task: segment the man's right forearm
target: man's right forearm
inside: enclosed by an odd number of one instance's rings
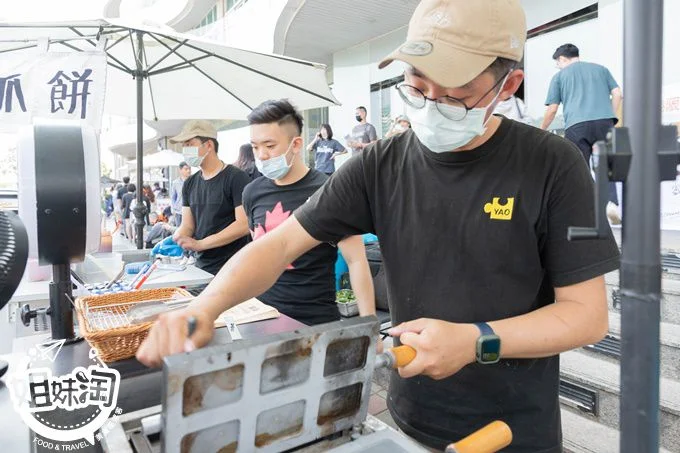
[[[194,307],[209,314],[212,319],[216,319],[223,312],[239,303],[262,294],[274,284],[287,266],[279,252],[282,246],[275,238],[266,237],[266,236],[249,244],[233,256],[222,268],[207,287],[190,307]]]
[[[176,241],[178,238],[183,237],[192,237],[193,235],[193,231],[189,231],[191,230],[185,226],[181,225],[176,229],[176,230],[174,234],[173,235],[173,239]]]
[[[275,230],[258,239],[242,249],[227,262],[200,296],[190,305],[189,309],[196,309],[208,314],[215,320],[224,311],[242,302],[258,296],[263,293],[273,285],[291,262],[304,253],[320,243],[307,234],[295,217],[291,217]]]
[[[271,252],[271,251],[263,238],[246,246],[231,258],[218,273],[212,281],[191,306],[208,314],[211,319],[217,319],[221,313],[243,301],[248,300],[263,293],[275,283],[287,266]],[[256,274],[259,278],[253,278]]]

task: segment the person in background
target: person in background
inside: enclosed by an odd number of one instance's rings
[[[111,187],[113,188],[108,189],[104,189],[103,198],[103,207],[107,218],[113,213],[114,207],[114,201],[113,197],[115,193],[115,186]]]
[[[144,238],[145,248],[152,248],[156,243],[169,236],[174,232],[174,228],[167,223],[167,219],[163,214],[159,214],[153,211],[149,216],[150,220],[149,226],[146,228]]]
[[[334,173],[335,169],[334,160],[336,155],[342,154],[346,153],[345,148],[337,140],[333,139],[333,132],[329,124],[322,124],[319,131],[316,135],[314,140],[306,147],[307,151],[315,151],[315,169],[329,176]]]
[[[239,149],[239,155],[237,161],[233,164],[239,168],[247,174],[249,175],[250,181],[254,180],[261,176],[262,176],[256,166],[253,151],[252,145],[249,143],[241,145]]]
[[[161,190],[160,184],[159,182],[155,182],[153,188],[153,194],[157,197]]]
[[[116,195],[114,202],[114,209],[120,217],[121,226],[121,230],[120,234],[123,236],[126,236],[127,226],[126,216],[124,214],[124,208],[123,197],[128,191],[128,186],[130,182],[130,178],[127,176],[123,176],[123,184],[119,186],[117,190]]]
[[[355,109],[355,119],[360,123],[353,128],[351,134],[346,138],[348,146],[352,148],[352,155],[356,155],[368,145],[377,141],[377,135],[375,127],[366,121],[367,115],[366,107],[360,106]]]
[[[528,109],[522,100],[513,94],[506,99],[499,102],[496,106],[493,113],[502,115],[509,119],[510,119],[528,124],[532,124],[533,120],[528,113]]]
[[[152,212],[156,212],[156,196],[150,185],[146,184],[143,187],[143,195],[148,198],[150,203],[148,211],[146,217],[146,224],[151,225],[149,215]]]
[[[398,134],[402,133],[411,128],[411,124],[410,121],[406,115],[399,115],[395,120],[393,125],[390,130],[386,135],[385,138],[388,138]]]
[[[251,132],[251,138],[257,165],[264,177],[259,178],[246,186],[243,196],[243,202],[252,236],[255,242],[270,234],[298,208],[304,204],[329,178],[320,171],[310,168],[303,162],[302,115],[286,100],[269,100],[256,107],[248,116]],[[359,304],[360,316],[375,315],[375,306],[373,285],[362,236],[349,236],[333,243],[322,243],[293,261],[272,287],[257,297],[263,302],[275,307],[281,312],[309,326],[339,320],[340,316],[336,302],[335,277],[335,264],[339,248],[348,262],[351,284]]]
[[[565,137],[579,148],[588,165],[590,165],[593,144],[598,141],[605,140],[608,132],[618,121],[616,116],[623,97],[619,86],[607,68],[599,64],[581,61],[578,47],[572,44],[564,44],[557,48],[552,57],[560,71],[552,77],[545,103],[547,108],[540,128],[547,130],[556,115],[559,105],[563,103],[563,111],[565,126]],[[613,224],[620,224],[621,220],[618,208],[619,203],[615,182],[609,182],[609,200],[606,210],[609,221]]]
[[[125,185],[126,193],[121,197],[122,209],[122,217],[123,221],[122,225],[123,229],[123,234],[128,240],[131,236],[130,231],[131,227],[129,219],[130,219],[130,204],[134,196],[136,189],[136,184],[130,183]]]
[[[182,197],[182,190],[184,183],[191,175],[191,167],[186,162],[182,161],[179,165],[179,177],[172,182],[170,196],[172,217],[172,223],[175,227],[181,225],[182,217],[182,208],[183,204]]]
[[[227,164],[220,160],[218,153],[219,146],[216,129],[210,122],[203,120],[193,120],[186,123],[181,133],[170,140],[182,143],[185,161],[191,166],[201,169],[186,180],[182,189],[182,223],[173,235],[173,240],[185,250],[197,253],[196,266],[215,275],[229,259],[247,243],[248,225],[242,202],[243,189],[250,181],[248,175],[237,167]]]
[[[123,180],[123,184],[118,188],[116,199],[121,201],[121,210],[122,208],[122,199],[124,195],[128,192],[128,187],[126,187],[130,184],[130,180],[129,176],[124,176],[122,180]]]

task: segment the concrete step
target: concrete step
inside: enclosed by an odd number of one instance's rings
[[[596,422],[617,430],[619,426],[620,370],[618,364],[610,363],[599,358],[589,356],[582,351],[576,350],[561,354],[561,379],[595,393],[596,401],[596,413],[592,419]],[[680,452],[680,382],[667,378],[661,378],[660,387],[660,431],[661,445],[671,451]],[[563,407],[567,407],[564,403]]]
[[[680,325],[667,323],[661,323],[660,332],[661,376],[677,380],[680,376]],[[609,334],[620,347],[621,331],[621,314],[609,311]],[[619,364],[619,358],[608,355],[600,351],[596,351],[588,349],[581,350],[587,355],[593,357],[615,364]]]
[[[661,321],[670,324],[680,324],[680,280],[668,277],[669,274],[665,273],[662,279]],[[620,306],[613,300],[613,291],[619,291],[619,273],[618,271],[605,274],[605,280],[607,287],[607,293],[610,310],[616,311],[620,311]]]
[[[620,434],[618,430],[598,423],[590,417],[580,415],[569,410],[562,409],[561,413],[562,419],[563,441],[564,453],[619,453]],[[671,453],[671,451],[661,447],[660,453]]]

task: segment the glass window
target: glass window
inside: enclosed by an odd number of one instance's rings
[[[229,12],[228,11],[236,7],[241,6],[249,0],[225,0],[225,11]]]
[[[199,28],[208,25],[217,21],[217,5],[215,5],[201,21],[199,25]]]
[[[370,90],[370,121],[374,126],[379,137],[380,138],[384,137],[391,128],[393,120],[399,115],[404,114],[404,103],[394,88],[397,84],[403,82],[403,75],[371,85]]]

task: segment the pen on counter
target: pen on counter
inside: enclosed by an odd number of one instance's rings
[[[135,290],[140,288],[143,284],[148,278],[151,274],[158,266],[159,262],[161,261],[160,259],[156,259],[152,265],[148,268],[147,272],[143,275],[139,281],[134,287]]]
[[[130,290],[131,289],[136,289],[135,287],[137,283],[145,274],[151,266],[150,263],[145,263],[129,285]]]

